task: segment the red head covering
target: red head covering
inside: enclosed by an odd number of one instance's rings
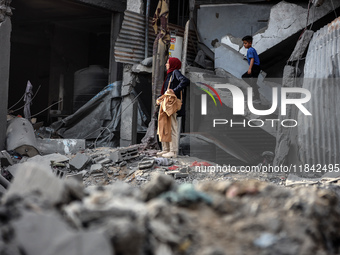
[[[167,71],[167,75],[163,83],[163,85],[161,90],[161,94],[163,95],[165,91],[164,92],[165,88],[164,90],[165,81],[166,81],[169,74],[169,73],[173,72],[173,71],[181,68],[181,61],[177,58],[171,57],[170,56],[168,60],[169,62],[169,69]]]
[[[169,58],[169,69],[167,70],[167,74],[171,73],[172,72],[177,69],[181,69],[181,62],[178,58],[170,57]]]

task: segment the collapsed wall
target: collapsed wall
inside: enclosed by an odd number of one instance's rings
[[[253,35],[253,46],[257,51],[260,54],[271,48],[304,28],[308,25],[310,25],[323,17],[327,14],[333,11],[332,1],[327,1],[320,7],[311,6],[309,10],[296,4],[281,1],[271,9],[267,28]],[[241,54],[246,55],[246,49],[240,45],[236,43],[232,36],[227,35],[221,39],[221,42],[240,52]],[[334,7],[337,8],[340,6],[340,2],[334,1]]]
[[[281,43],[295,35],[306,27],[316,22],[334,10],[332,2],[328,1],[319,7],[312,6],[308,9],[296,4],[295,4],[282,1],[272,7],[267,27],[260,30],[253,35],[253,45],[261,59],[261,54],[268,52],[272,50],[270,55],[271,61],[281,54],[287,54],[286,48],[282,48]],[[247,64],[243,57],[246,55],[247,51],[243,46],[241,39],[237,38],[232,35],[227,35],[221,38],[221,43],[215,50],[215,68],[222,68],[240,79],[246,68]],[[340,6],[340,2],[334,2],[334,8],[338,8]],[[276,46],[280,46],[276,50]]]

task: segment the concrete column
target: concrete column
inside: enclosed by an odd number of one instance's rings
[[[131,93],[135,84],[136,76],[132,72],[132,65],[128,64],[124,64],[123,78],[122,89],[121,96],[122,94],[121,112],[122,110],[121,117],[120,140],[120,146],[125,147],[134,144],[136,144],[137,140],[137,100],[133,103],[134,96]]]
[[[109,78],[109,84],[114,83],[112,82],[118,81],[122,79],[123,65],[124,64],[118,63],[116,62],[114,56],[114,50],[115,42],[117,39],[121,27],[122,19],[123,15],[120,13],[114,13],[112,14],[111,23],[111,42],[110,57]]]
[[[8,97],[9,76],[10,56],[10,47],[11,25],[11,20],[9,17],[5,17],[2,23],[0,23],[0,150],[6,149],[5,148],[6,135],[7,119]]]
[[[123,75],[122,88],[121,93],[122,97],[122,101],[121,110],[122,110],[121,117],[120,140],[120,146],[125,147],[137,143],[137,100],[133,103],[134,96],[131,93],[135,84],[136,76],[132,72],[132,65],[128,64],[124,64]],[[127,0],[127,10],[141,14],[143,14],[144,7],[143,0]]]

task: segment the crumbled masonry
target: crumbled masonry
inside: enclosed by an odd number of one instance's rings
[[[44,254],[72,254],[76,251],[82,254],[196,254],[200,255],[219,254],[336,254],[340,251],[339,242],[340,212],[339,199],[340,191],[339,184],[340,174],[327,174],[314,183],[287,173],[254,172],[245,173],[238,167],[236,172],[223,172],[211,171],[216,164],[191,157],[183,156],[170,160],[155,156],[157,151],[147,150],[125,161],[115,162],[110,159],[112,155],[135,150],[138,146],[127,148],[107,148],[87,149],[76,154],[63,155],[55,154],[30,158],[12,159],[13,163],[2,168],[14,175],[11,185],[2,197],[0,207],[0,254],[25,254],[29,255]],[[97,163],[98,159],[104,163]]]

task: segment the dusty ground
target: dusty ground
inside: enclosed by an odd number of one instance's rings
[[[9,190],[3,197],[0,206],[0,254],[18,255],[23,254],[127,254],[193,254],[197,255],[244,254],[340,254],[340,216],[339,187],[337,182],[307,184],[303,183],[286,187],[287,173],[242,172],[238,167],[235,172],[196,172],[198,166],[210,167],[217,164],[192,157],[179,157],[171,163],[153,158],[154,152],[140,153],[128,161],[112,162],[112,148],[99,148],[84,151],[82,155],[63,156],[59,161],[70,163],[54,162],[50,167],[50,162],[44,163],[44,157],[34,160],[23,159],[17,164],[16,175]],[[72,159],[86,155],[84,164],[76,171]],[[54,175],[62,170],[69,175],[77,174],[82,182],[76,182],[74,177],[61,178]]]

